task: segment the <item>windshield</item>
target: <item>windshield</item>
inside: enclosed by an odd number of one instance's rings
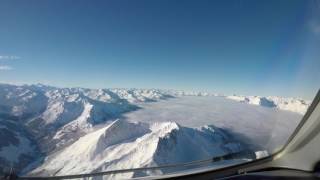
[[[284,146],[308,109],[319,88],[320,76],[320,1],[293,0],[289,1],[267,1],[239,0],[212,1],[146,0],[73,1],[69,0],[61,1],[50,0],[30,1],[3,0],[0,4],[0,174],[14,172],[20,176],[42,177],[87,174],[114,171],[102,177],[106,179],[129,178],[167,174],[205,168],[217,169],[257,160],[272,155]]]

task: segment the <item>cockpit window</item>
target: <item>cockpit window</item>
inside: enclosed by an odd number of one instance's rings
[[[45,177],[74,175],[80,179],[84,173],[100,176],[105,172],[103,179],[131,178],[166,174],[206,168],[216,169],[254,161],[272,155],[284,146],[308,109],[319,88],[320,76],[320,1],[293,0],[289,2],[272,0],[267,1],[237,0],[213,1],[146,0],[72,1],[56,1],[52,0],[30,1],[3,0],[0,4],[0,175],[11,173],[26,177]]]

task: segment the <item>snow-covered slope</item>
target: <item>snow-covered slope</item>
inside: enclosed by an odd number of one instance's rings
[[[89,132],[94,131],[96,125],[107,123],[122,117],[124,113],[137,110],[141,108],[134,103],[148,102],[152,102],[173,97],[168,94],[162,93],[158,90],[120,89],[97,89],[75,88],[58,88],[39,84],[33,85],[24,85],[20,86],[7,84],[0,84],[0,119],[4,122],[3,128],[11,128],[7,121],[19,125],[19,129],[10,130],[10,134],[17,134],[18,139],[22,129],[29,132],[30,136],[25,140],[22,135],[20,141],[14,140],[16,147],[26,147],[29,141],[37,142],[36,147],[41,149],[44,154],[49,154],[64,148],[75,141],[80,137]],[[16,161],[19,156],[18,153],[15,157],[6,155],[7,150],[12,148],[9,143],[3,143],[5,140],[1,140],[1,144],[0,157],[1,158],[0,165],[9,166],[14,162],[25,165],[25,163],[19,163],[23,160]],[[29,152],[30,148],[23,148],[30,156],[37,155],[35,150]],[[9,134],[3,131],[1,135],[3,139]],[[18,172],[21,166],[14,166]],[[6,160],[2,160],[6,156]]]
[[[165,122],[148,125],[143,123],[135,123],[122,120],[117,120],[108,126],[86,135],[82,137],[77,141],[65,149],[52,155],[50,155],[42,165],[30,173],[34,175],[61,175],[83,173],[87,173],[97,171],[134,168],[156,165],[162,165],[170,163],[188,162],[189,161],[203,159],[213,156],[223,155],[232,152],[237,152],[241,151],[243,147],[240,143],[233,142],[220,130],[212,126],[207,126],[197,129],[183,127],[173,122]],[[113,178],[128,178],[133,176],[133,173],[126,173]]]
[[[40,155],[36,143],[19,123],[17,123],[9,119],[0,119],[0,174],[5,171],[6,171],[11,167],[15,167],[18,169],[22,169],[36,158],[37,154]]]
[[[311,101],[308,101],[296,98],[285,98],[279,97],[271,96],[266,98],[269,100],[274,102],[273,103],[277,106],[276,107],[282,110],[285,110],[295,112],[302,114],[305,114],[307,110],[311,103]]]
[[[226,96],[226,98],[245,103],[249,104],[258,105],[266,107],[275,108],[282,110],[285,110],[298,113],[300,114],[304,114],[307,110],[311,102],[296,98],[285,98],[273,96],[264,97],[256,96],[241,96],[233,95],[231,96]]]

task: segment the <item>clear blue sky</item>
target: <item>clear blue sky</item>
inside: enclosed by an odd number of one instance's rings
[[[320,1],[304,0],[270,0],[266,1],[238,0],[231,1],[227,0],[216,1],[212,0],[114,0],[109,1],[77,0],[30,0],[26,1],[2,0],[0,4],[0,82],[9,83],[43,83],[63,87],[86,87],[95,88],[116,87],[165,88],[219,92],[228,94],[297,96],[311,99],[319,87],[320,77]]]

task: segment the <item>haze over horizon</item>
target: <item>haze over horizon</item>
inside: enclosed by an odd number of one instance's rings
[[[0,82],[15,84],[34,84],[39,83],[61,87],[110,88],[150,88],[204,91],[231,94],[295,97],[300,97],[311,100],[319,88],[320,68],[320,12],[310,7],[320,5],[314,1],[293,0],[289,3],[278,1],[261,2],[248,0],[242,1],[213,1],[205,0],[196,2],[168,0],[158,1],[109,1],[105,2],[73,1],[29,1],[3,0],[0,9],[0,19],[2,28],[0,28]]]

